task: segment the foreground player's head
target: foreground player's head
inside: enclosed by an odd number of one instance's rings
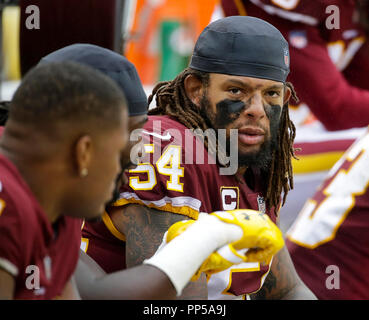
[[[149,98],[149,104],[156,93],[157,107],[150,113],[157,114],[174,114],[180,122],[190,128],[212,129],[226,129],[228,138],[232,129],[238,129],[238,162],[241,167],[258,167],[266,174],[267,194],[267,204],[276,205],[279,201],[282,190],[287,194],[289,188],[288,183],[292,184],[292,176],[291,157],[293,153],[293,143],[295,129],[288,115],[288,104],[291,94],[295,96],[292,85],[285,81],[289,72],[289,55],[288,44],[279,31],[269,23],[257,18],[241,16],[232,16],[213,22],[203,30],[196,43],[189,67],[176,77],[173,81],[158,84]]]
[[[111,198],[117,176],[121,169],[120,162],[120,155],[127,143],[128,138],[126,102],[123,94],[113,81],[99,72],[85,66],[70,62],[51,63],[34,68],[25,77],[15,93],[11,104],[9,116],[1,143],[2,152],[13,161],[45,210],[54,219],[61,214],[87,218],[94,217],[103,212],[105,202]]]
[[[147,96],[144,90],[135,66],[122,55],[105,48],[90,44],[79,44],[81,43],[67,46],[51,53],[44,57],[40,61],[40,65],[52,62],[71,61],[86,65],[95,69],[101,72],[113,80],[123,92],[127,100],[129,117],[129,131],[142,128],[147,120],[148,106]],[[132,141],[122,153],[122,168],[127,169],[131,166],[130,155],[131,148],[136,141]],[[123,178],[123,169],[122,173],[118,176],[113,198],[110,202],[115,202],[119,195],[119,188]]]

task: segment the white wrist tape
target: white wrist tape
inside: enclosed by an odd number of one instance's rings
[[[223,222],[217,218],[201,212],[198,220],[180,235],[175,238],[170,242],[160,247],[154,256],[142,263],[153,265],[166,273],[177,291],[177,295],[181,294],[183,289],[187,284],[191,278],[210,254],[226,244],[234,242],[240,239],[244,235],[241,227]]]

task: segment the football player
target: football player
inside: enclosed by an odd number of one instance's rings
[[[120,155],[128,140],[126,101],[123,94],[114,82],[103,75],[87,67],[68,62],[43,66],[34,69],[24,78],[22,83],[15,93],[10,108],[10,114],[1,138],[0,149],[1,154],[0,201],[0,297],[20,299],[49,299],[64,295],[78,299],[72,276],[78,260],[80,240],[80,220],[74,218],[92,218],[101,215],[105,204],[111,197],[116,177],[120,171]]]
[[[52,62],[71,61],[86,65],[95,69],[103,73],[116,82],[125,95],[128,106],[129,124],[129,132],[139,129],[145,124],[147,120],[148,104],[147,97],[137,72],[135,66],[123,56],[117,53],[102,47],[90,44],[74,44],[55,51],[42,58],[39,63],[43,64]],[[91,256],[108,273],[124,269],[125,265],[121,247],[124,246],[123,238],[113,226],[108,215],[104,212],[101,221],[92,222],[88,221],[84,223],[83,232],[94,236],[82,238],[81,248]],[[111,203],[114,203],[119,195],[119,187],[125,177],[126,176],[122,176],[123,171],[131,165],[130,160],[130,153],[131,147],[138,141],[129,141],[127,146],[122,154],[122,171],[117,180],[116,189]],[[89,259],[85,256],[83,259]]]
[[[105,224],[112,234],[125,243],[125,261],[120,262],[126,267],[136,266],[154,253],[161,241],[163,234],[169,226],[185,217],[196,220],[201,212],[211,212],[219,210],[252,209],[264,212],[278,223],[278,210],[285,198],[281,199],[282,192],[286,196],[292,184],[291,158],[293,154],[294,127],[288,116],[288,100],[294,93],[292,85],[286,82],[289,66],[288,44],[277,29],[262,20],[248,17],[231,17],[216,21],[208,26],[199,37],[189,67],[172,81],[160,83],[153,89],[157,107],[150,111],[149,121],[144,125],[143,138],[144,155],[136,167],[127,173],[129,181],[122,189],[119,200],[110,208],[105,216]],[[183,291],[182,298],[238,299],[247,298],[316,298],[298,278],[286,249],[282,251],[267,264],[253,263],[243,263],[216,274],[208,274],[208,281],[202,276]],[[226,175],[219,174],[223,170],[231,169],[232,165],[210,160],[200,163],[198,159],[208,159],[212,157],[211,150],[217,149],[223,159],[232,154],[238,144],[236,172]],[[203,140],[194,134],[196,129],[219,129],[226,133],[227,147],[218,139]],[[89,254],[107,271],[115,271],[105,262],[109,257],[99,258],[101,247],[90,250],[86,245]],[[91,244],[95,235],[87,229],[83,233],[87,243]],[[238,134],[232,138],[230,129],[238,129]]]

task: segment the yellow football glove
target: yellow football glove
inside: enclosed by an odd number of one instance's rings
[[[222,247],[208,257],[203,263],[191,280],[196,281],[203,271],[208,275],[225,270],[233,265],[243,262],[257,262],[269,264],[273,256],[284,246],[284,242],[282,233],[279,229],[270,219],[267,215],[257,211],[245,209],[246,210],[219,211],[209,214],[226,223],[234,224],[242,228],[243,234],[242,238],[237,241]],[[188,220],[175,223],[169,228],[165,242],[169,242],[187,229],[191,225],[196,222],[193,220]]]

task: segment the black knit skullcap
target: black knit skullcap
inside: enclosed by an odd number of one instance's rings
[[[194,69],[211,73],[217,73],[244,76],[257,78],[268,79],[285,83],[289,70],[289,54],[288,43],[278,29],[263,20],[249,16],[232,16],[217,20],[207,26],[202,32],[197,40],[189,67]]]

